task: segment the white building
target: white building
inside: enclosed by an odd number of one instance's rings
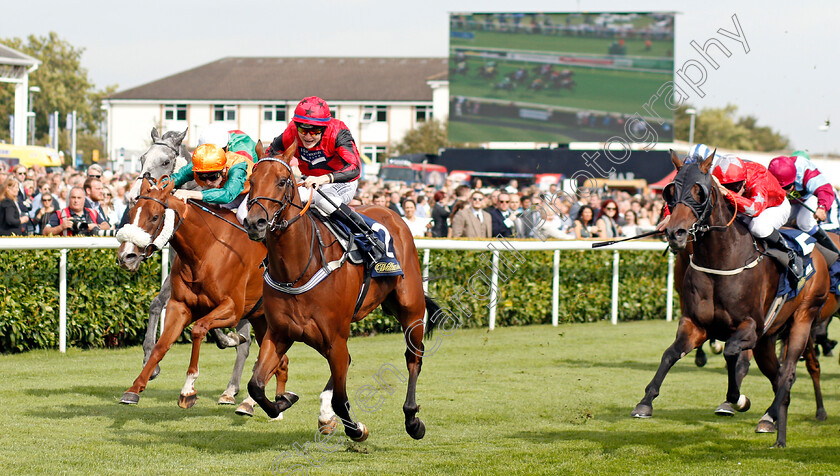
[[[229,57],[149,83],[116,93],[103,102],[107,112],[107,148],[111,159],[118,165],[125,161],[124,170],[138,170],[140,156],[151,144],[150,130],[156,126],[160,132],[187,129],[186,146],[195,147],[200,129],[212,122],[223,121],[267,145],[285,129],[297,103],[306,96],[319,96],[327,101],[334,116],[347,124],[361,152],[375,161],[386,156],[390,148],[419,123],[431,118],[446,120],[448,115],[448,60],[444,58],[367,58]]]

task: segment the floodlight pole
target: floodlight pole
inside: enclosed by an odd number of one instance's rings
[[[694,135],[695,123],[696,111],[694,108],[690,108],[685,111],[690,117],[689,145],[689,150],[694,144]]]

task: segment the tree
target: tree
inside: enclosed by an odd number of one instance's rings
[[[441,148],[450,147],[464,147],[467,145],[449,142],[448,137],[448,122],[432,119],[422,123],[417,127],[406,133],[401,142],[397,143],[394,147],[394,155],[417,154],[423,153],[428,154],[438,154]]]
[[[116,85],[106,87],[103,91],[97,90],[88,77],[88,71],[81,66],[81,59],[84,49],[74,47],[51,31],[46,37],[31,35],[25,41],[19,38],[0,39],[1,43],[41,61],[41,65],[29,76],[30,86],[38,86],[42,91],[34,95],[32,110],[36,112],[36,142],[42,144],[48,143],[48,114],[59,110],[61,127],[66,126],[65,119],[67,114],[75,110],[79,121],[79,130],[77,136],[77,146],[95,143],[91,140],[80,141],[79,137],[84,134],[96,134],[105,116],[101,108],[102,99],[116,91]],[[14,113],[14,89],[7,87],[0,87],[0,117],[5,118]],[[60,149],[69,149],[71,143],[65,138],[66,134],[60,134]],[[0,138],[10,140],[8,127],[0,131]],[[90,157],[90,151],[77,147],[83,151],[85,158]]]
[[[757,125],[758,119],[752,116],[736,118],[737,106],[729,104],[722,108],[709,108],[698,111],[695,120],[694,142],[707,144],[712,147],[768,152],[781,150],[789,147],[789,140],[785,137],[769,128]],[[685,111],[691,106],[682,106],[675,111],[675,138],[688,141],[690,130],[690,117]]]

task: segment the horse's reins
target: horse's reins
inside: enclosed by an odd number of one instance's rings
[[[268,227],[269,231],[282,233],[309,211],[315,193],[310,194],[310,199],[303,207],[292,202],[293,186],[300,186],[291,179],[293,173],[291,168],[285,161],[271,157],[266,157],[257,162],[278,162],[284,166],[290,175],[278,185],[284,187],[284,196],[280,199],[263,196],[258,196],[250,199],[248,203],[249,210],[255,204],[259,205],[268,217],[268,209],[258,200],[265,200],[280,204],[280,208],[274,213],[269,221]],[[277,282],[271,277],[267,268],[264,274],[264,279],[273,289],[290,294],[300,294],[311,289],[327,276],[331,271],[341,265],[344,261],[328,263],[322,268],[306,283],[298,288],[294,287],[305,275],[315,255],[315,246],[318,230],[313,217],[309,215],[310,223],[312,227],[309,258],[300,275],[294,280],[290,282]],[[283,219],[278,223],[277,221],[289,205],[299,209],[299,213],[289,220]],[[323,250],[323,246],[319,246],[318,249],[322,262],[326,262]],[[324,245],[319,238],[319,245]]]

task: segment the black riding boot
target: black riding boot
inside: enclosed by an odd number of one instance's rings
[[[816,239],[817,243],[818,243],[829,250],[840,255],[840,252],[825,230],[817,226],[816,230],[812,236]],[[829,262],[829,267],[831,264]]]
[[[779,231],[775,229],[770,235],[764,238],[766,243],[773,248],[787,254],[788,258],[787,267],[791,270],[798,280],[803,277],[803,271],[801,266],[796,258],[797,257],[794,251],[790,250],[787,246]]]
[[[357,232],[363,234],[370,242],[372,246],[369,254],[374,263],[379,261],[386,253],[385,245],[376,237],[376,235],[358,213],[345,204],[341,204],[340,208],[331,214],[331,218],[340,220],[346,223]],[[350,219],[344,219],[345,216]]]

